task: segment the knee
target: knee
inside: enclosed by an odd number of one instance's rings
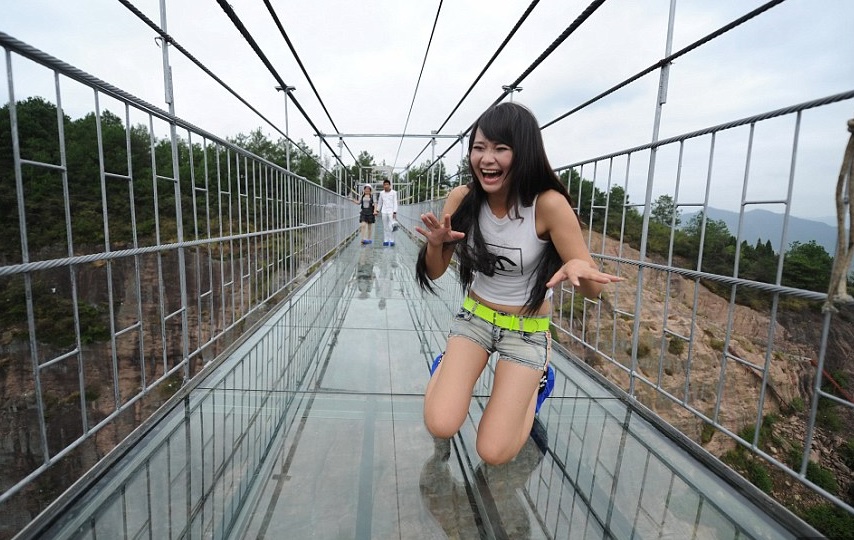
[[[430,399],[425,399],[424,408],[424,422],[426,427],[430,434],[437,438],[448,439],[454,436],[459,430],[466,415],[459,415],[456,411],[445,406],[441,406],[437,407],[435,401]]]
[[[451,439],[459,430],[460,425],[446,418],[439,418],[425,413],[424,421],[428,432],[435,437],[442,439]]]
[[[484,462],[490,465],[502,465],[512,460],[517,453],[516,449],[500,443],[496,441],[481,437],[478,437],[476,446],[478,454]]]

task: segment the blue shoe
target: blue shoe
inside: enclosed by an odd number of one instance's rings
[[[365,244],[369,243],[369,240],[367,240],[363,239],[362,241],[361,239],[361,244],[365,245]]]
[[[365,243],[368,244],[372,244],[373,241],[369,239],[370,240],[366,240]]]
[[[549,397],[553,390],[554,386],[555,373],[551,365],[548,365],[546,371],[541,378],[538,393],[535,411],[535,415],[539,413],[541,407],[547,397]]]
[[[440,354],[436,356],[431,366],[430,371],[431,377],[437,368],[443,356],[444,353],[440,353]]]
[[[392,241],[387,244],[390,246],[394,246],[395,244],[396,243]]]
[[[383,242],[383,246],[388,246],[390,245],[389,242],[385,241]]]

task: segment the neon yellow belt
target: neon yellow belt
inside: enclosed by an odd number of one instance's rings
[[[501,328],[513,331],[523,331],[529,333],[547,331],[550,326],[550,317],[525,317],[518,315],[508,314],[494,310],[482,304],[467,296],[464,301],[463,308],[476,316]]]

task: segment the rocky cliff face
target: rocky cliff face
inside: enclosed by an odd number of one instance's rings
[[[788,453],[803,450],[805,418],[809,413],[824,318],[818,302],[780,300],[776,314],[771,312],[772,298],[769,294],[766,308],[761,310],[730,304],[729,300],[711,292],[702,282],[646,268],[642,275],[637,354],[638,370],[642,377],[635,380],[636,396],[644,405],[720,458],[737,447],[732,439],[709,428],[699,414],[752,441],[753,428],[759,418],[769,418],[766,424],[774,430],[776,459],[788,464]],[[599,348],[617,364],[590,350],[565,343],[597,370],[626,391],[630,385],[625,371],[616,364],[631,367],[634,314],[639,271],[637,266],[608,264],[606,270],[626,277],[624,284],[610,286],[604,296],[602,324],[598,330]],[[827,407],[834,420],[828,423],[821,413],[810,459],[835,472],[843,498],[852,484],[852,472],[842,457],[845,445],[854,440],[854,421],[849,408]],[[850,308],[845,308],[832,319],[825,357],[825,388],[850,401],[848,380],[854,382],[854,326]],[[607,238],[606,253],[637,259],[638,253]],[[597,314],[588,308],[587,341],[592,341]],[[564,305],[564,325],[573,324],[577,332],[581,327],[579,318],[569,323],[568,305]],[[625,315],[610,317],[612,308]],[[593,245],[601,245],[601,239],[594,236]],[[661,260],[651,260],[658,264],[667,264]]]
[[[158,258],[156,254],[117,260],[109,266],[103,261],[80,266],[76,270],[76,284],[79,306],[101,310],[96,323],[110,329],[108,304],[111,292],[107,282],[112,281],[114,324],[118,335],[114,341],[84,342],[77,355],[72,344],[64,346],[39,342],[37,359],[40,365],[67,354],[67,358],[39,371],[43,410],[39,410],[27,324],[3,329],[0,335],[0,468],[4,490],[42,465],[45,453],[41,433],[43,428],[50,457],[82,437],[100,423],[106,424],[23,491],[0,509],[1,514],[12,517],[0,527],[0,539],[20,529],[163,404],[180,387],[185,374],[183,366],[170,376],[164,376],[185,358],[180,307],[179,268],[175,252]],[[188,302],[187,323],[188,349],[192,357],[187,368],[191,377],[228,344],[229,334],[216,341],[210,341],[247,312],[251,290],[240,288],[240,272],[205,254],[186,253]],[[51,295],[69,300],[64,303],[38,296],[34,302],[51,302],[58,318],[70,317],[71,281],[68,269],[55,269],[36,276]],[[67,324],[37,325],[44,335],[51,331],[68,331]],[[223,288],[223,273],[233,284]],[[81,335],[88,336],[91,328],[82,328]]]

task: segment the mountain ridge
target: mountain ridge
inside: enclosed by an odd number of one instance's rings
[[[780,252],[781,237],[783,221],[783,214],[760,209],[755,209],[744,212],[741,239],[753,245],[759,240],[763,242],[770,241],[773,248],[776,252]],[[836,228],[823,221],[802,218],[790,215],[787,230],[785,250],[788,251],[792,243],[796,241],[805,244],[812,240],[825,249],[831,256],[835,256],[837,235]],[[733,237],[738,233],[739,213],[731,211],[709,207],[706,215],[709,219],[724,221]],[[692,212],[682,215],[681,222],[683,226],[700,212]]]

